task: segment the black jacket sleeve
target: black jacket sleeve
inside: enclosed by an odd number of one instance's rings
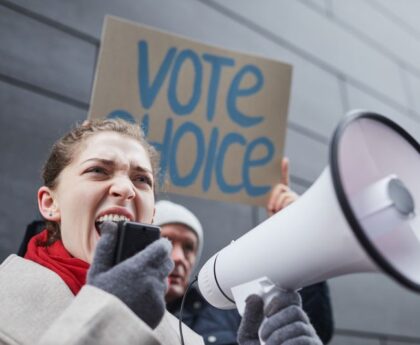
[[[333,316],[328,285],[325,281],[302,289],[300,292],[302,298],[303,308],[308,315],[317,333],[325,345],[332,339],[334,327]]]

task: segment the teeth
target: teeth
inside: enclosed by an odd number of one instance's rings
[[[97,222],[114,221],[114,222],[125,221],[129,221],[129,218],[126,217],[122,215],[114,214],[109,214],[102,216],[97,219]]]

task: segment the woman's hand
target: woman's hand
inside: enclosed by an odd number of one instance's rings
[[[263,301],[261,297],[257,295],[250,295],[246,300],[246,305],[244,313],[239,327],[238,332],[237,340],[239,345],[260,345],[258,333],[259,328],[262,322],[264,317],[263,312]]]
[[[298,293],[294,292],[280,292],[270,301],[268,306],[264,309],[261,297],[254,295],[249,296],[246,302],[245,312],[238,333],[238,341],[239,345],[259,345],[258,330],[264,315],[266,318],[262,323],[260,334],[262,340],[268,345],[322,345],[322,342],[317,335],[306,314],[301,307],[301,299]]]
[[[160,323],[165,311],[165,302],[164,298],[167,287],[167,278],[173,267],[173,263],[170,258],[171,248],[171,243],[166,239],[162,238],[152,243],[143,250],[132,257],[114,266],[114,259],[117,235],[117,224],[110,222],[104,222],[101,227],[101,237],[96,248],[92,264],[88,272],[87,283],[110,293],[117,297],[124,303],[141,319],[153,329]]]

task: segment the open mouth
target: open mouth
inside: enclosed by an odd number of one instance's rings
[[[108,215],[100,216],[95,222],[95,228],[99,235],[101,234],[100,226],[105,222],[113,222],[115,223],[129,221],[131,220],[127,217],[122,215],[114,214],[106,214]]]

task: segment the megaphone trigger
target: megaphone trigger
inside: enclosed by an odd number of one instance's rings
[[[281,292],[286,290],[273,283],[268,277],[262,277],[243,284],[241,284],[236,286],[231,289],[235,302],[237,308],[240,315],[243,316],[245,309],[246,304],[246,300],[250,295],[255,294],[261,297],[263,301],[264,305],[264,311],[271,302],[273,298]],[[258,333],[261,345],[265,344],[261,337],[261,330],[263,325],[267,318],[265,316],[261,324]]]
[[[243,316],[244,311],[246,303],[245,302],[248,296],[255,294],[259,295],[264,301],[264,306],[268,305],[271,299],[275,294],[276,289],[280,289],[267,277],[263,277],[232,287],[231,290],[237,308],[240,315]]]

